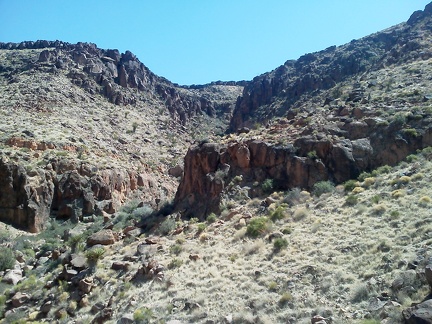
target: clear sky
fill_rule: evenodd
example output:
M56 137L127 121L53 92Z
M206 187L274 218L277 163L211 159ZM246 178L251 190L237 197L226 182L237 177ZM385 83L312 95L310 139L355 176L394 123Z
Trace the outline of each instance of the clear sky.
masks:
M204 84L212 81L249 80L258 75L272 70L290 59L296 59L303 54L321 50L333 45L340 45L407 20L415 10L422 10L431 0L145 0L68 0L0 0L0 42L20 42L26 40L60 40L72 43L80 42L91 42L104 49L116 48L123 52L129 49L148 67L155 73L179 84Z

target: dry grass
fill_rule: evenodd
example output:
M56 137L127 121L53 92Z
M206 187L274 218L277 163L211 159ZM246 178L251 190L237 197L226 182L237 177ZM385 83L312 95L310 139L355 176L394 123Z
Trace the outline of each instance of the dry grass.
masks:
M205 240L187 233L180 242L182 251L179 255L163 252L177 250L178 238L172 237L164 243L164 249L155 251L154 257L169 267L166 273L170 284L145 283L139 287L132 287L119 306L126 305L132 296L146 296L131 311L145 307L151 309L155 319L177 319L183 321L204 322L210 319L219 322L228 317L239 323L255 322L259 319L273 323L292 318L298 323L308 323L313 313L326 314L333 317L336 322L357 323L352 317L354 313L366 313L370 301L391 286L394 281L402 277L408 284L418 287L418 292L389 291L404 304L420 300L421 292L427 292L424 283L413 277L406 267L398 265L404 260L411 262L425 253L421 246L425 244L432 244L427 235L432 228L428 219L427 209L421 206L416 211L408 207L423 201L429 185L429 181L410 182L412 191L408 200L394 199L391 194L394 190L391 181L405 167L397 167L384 176L379 186L372 185L366 190L356 194L359 203L353 206L345 204L346 196L336 192L327 197L325 204L318 200L314 202L298 203L293 213L303 215L296 218L283 218L278 220L277 227L281 230L286 227L292 229L285 235L288 245L276 254L272 243L263 238L252 239L246 236L246 229L232 230L238 219L234 217L216 229L211 223L203 234L209 235ZM200 305L195 309L184 312L184 300ZM256 216L254 206L243 206L243 211ZM195 261L188 260L188 254L198 253L201 257ZM431 162L424 161L424 169L432 167ZM405 224L404 231L395 231L401 224ZM390 316L397 318L399 313L395 309ZM376 196L382 197L377 202L373 202ZM360 206L365 206L365 210L359 213Z

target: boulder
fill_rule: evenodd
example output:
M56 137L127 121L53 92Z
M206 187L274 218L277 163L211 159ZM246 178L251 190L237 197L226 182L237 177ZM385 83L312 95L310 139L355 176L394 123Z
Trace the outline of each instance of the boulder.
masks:
M168 170L168 174L173 177L175 177L177 178L182 176L183 174L183 168L179 165L175 165L177 166L172 167Z
M21 306L26 303L30 300L30 295L20 292L18 292L12 297L11 302L13 307L16 308Z
M87 265L87 261L85 257L81 255L77 254L72 254L70 264L74 269L79 271L85 269Z
M421 303L403 310L402 314L406 324L411 324L432 323L432 300L427 300Z
M90 292L94 286L93 279L92 277L88 277L79 281L78 286L80 290L81 291L86 294L90 293Z
M104 245L111 245L115 243L116 241L116 236L115 236L113 231L109 229L105 229L91 235L87 240L87 244L90 246L99 245L97 244Z
M22 280L23 280L23 275L21 270L19 269L10 269L12 270L8 270L4 276L3 275L2 282L4 282L10 284L15 285Z

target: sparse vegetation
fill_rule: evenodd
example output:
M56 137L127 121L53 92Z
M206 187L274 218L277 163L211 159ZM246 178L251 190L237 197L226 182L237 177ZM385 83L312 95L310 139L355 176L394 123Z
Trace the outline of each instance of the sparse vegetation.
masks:
M274 249L275 251L279 251L287 247L288 245L288 241L284 238L276 238L273 243Z
M194 322L271 323L310 323L313 315L321 315L334 323L402 323L401 310L423 300L430 292L423 274L432 242L430 234L432 147L413 152L428 141L432 108L430 101L432 70L429 60L418 59L430 33L414 21L418 36L413 46L403 46L404 36L399 37L396 60L380 48L380 64L371 63L367 54L358 63L363 74L344 75L331 89L319 88L292 96L293 92L277 93L265 104L251 111L246 124L260 126L224 134L243 86L220 84L180 87L163 82L163 94L159 93L158 78L153 78L151 91L119 86L116 80L109 81L121 104L111 104L103 95L106 91L64 49L56 49L56 58L61 56L67 67L53 69L53 62L39 62L40 49L29 50L27 54L19 50L0 50L0 114L2 118L0 161L10 164L7 174L23 173L26 194L39 198L33 208L52 198L53 217L44 219L44 232L29 234L0 223L0 269L3 277L0 284L0 321L15 323L52 321L61 323L99 321L100 307L112 308L113 314L109 321L118 322L121 314L138 323ZM345 46L355 55L358 44L376 53L374 42L368 39L303 57L298 63L315 75L315 66L326 59L330 67L336 59L344 72ZM187 178L190 162L183 158L188 150L197 155L191 192L178 204L173 199L180 182ZM297 87L296 76L289 62L271 75L276 84ZM85 246L86 238L103 228L114 237L110 244L102 248ZM104 52L94 57L95 48L82 51L93 64L103 57L104 81L110 78L107 67L112 58ZM221 213L213 213L199 205L219 194ZM23 307L11 308L11 300L18 291L30 295ZM15 266L21 269L24 278L12 285L8 269ZM250 164L244 168L238 146L249 149ZM198 116L187 109L191 106L204 108L202 98L207 105ZM27 204L21 202L16 214L25 215ZM54 307L46 313L41 310L48 300ZM380 310L374 311L374 301L387 304ZM405 52L418 46L418 53L405 57ZM171 93L176 95L175 107L169 106ZM328 68L324 66L317 78L326 77ZM9 188L20 191L19 181ZM336 182L320 181L311 186L318 179L332 179ZM15 144L8 144L12 137L17 137ZM359 173L358 179L344 180ZM84 80L74 80L77 72ZM81 82L88 88L76 87ZM268 81L267 74L260 81Z
M261 187L264 193L269 193L273 192L275 185L274 180L269 178L262 183Z
M247 226L247 229L246 234L251 237L255 238L264 234L269 231L269 219L266 217L258 217L252 219Z
M13 251L9 248L0 246L0 271L4 271L4 270L13 268L13 267L15 263L15 257Z
M325 193L329 193L333 192L334 188L334 184L332 182L328 181L322 181L315 183L313 187L312 192L315 196L319 197L323 194Z

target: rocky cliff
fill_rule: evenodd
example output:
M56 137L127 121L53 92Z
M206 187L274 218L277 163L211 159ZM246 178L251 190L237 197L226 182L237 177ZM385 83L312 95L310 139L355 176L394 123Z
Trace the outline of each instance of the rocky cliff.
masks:
M44 49L40 52L37 62L30 62L24 69L29 69L33 67L48 68L53 74L58 70L66 70L73 83L83 88L91 94L100 93L107 97L109 101L118 105L136 104L140 94L144 96L144 100L159 99L167 107L175 121L185 124L194 116L204 114L214 117L232 113L234 103L241 90L246 82L216 82L201 86L179 86L153 73L132 53L128 51L121 53L117 50L106 50L97 48L95 44L85 43L72 44L59 41L44 41L40 40L35 42L29 41L18 43L0 43L0 49L11 50ZM138 94L133 91L123 91L126 89L134 89L139 90ZM5 69L0 67L0 71L4 72Z
M362 138L355 139L351 138L337 139L321 134L317 136L306 136L297 138L291 145L279 146L261 140L244 138L240 141L233 141L224 145L206 143L190 148L185 158L184 176L176 195L177 206L185 217L199 217L203 219L212 212L219 213L223 196L233 190L233 184L244 187L249 198L263 196L261 185L268 179L272 180L274 190L287 190L295 188L311 189L316 182L329 180L338 184L358 177L361 172L372 170L383 165L393 165L418 150L432 145L432 127L429 123L418 133L414 135L393 124L389 125L376 124L368 127Z
M3 176L0 188L0 219L21 228L35 232L44 228L50 216L77 221L91 215L100 215L105 212L112 214L131 196L154 205L155 199L170 200L179 181L167 171L179 162L189 144L195 137L207 136L207 132L224 132L236 100L243 87L243 82L216 82L206 85L180 86L154 74L129 51L122 54L115 50L104 50L87 43L71 44L59 41L31 41L19 43L0 43L0 81L2 92L0 99L0 112L3 122L0 128L1 163Z
M74 222L79 222L92 215L101 216L105 214L113 214L125 201L128 196L139 187L149 197L158 197L160 188L151 176L144 172L138 173L124 169L115 169L97 170L97 167L84 163L77 164L70 160L62 159L52 160L45 166L27 170L23 165L4 156L0 160L0 208L1 220L22 229L32 232L39 232L46 227L49 217L53 216L59 219L70 219Z
M230 125L230 130L239 132L226 137L224 145L205 144L190 149L185 159L185 173L175 199L185 215L204 218L211 212L218 211L223 198L232 187L234 177L242 176L240 184L251 197L264 194L258 187L265 179L272 179L276 189L285 190L296 187L310 189L318 181L329 180L337 184L355 178L363 171L370 171L382 165L394 165L416 150L432 145L430 97L432 89L428 81L432 74L429 67L431 59L432 5L427 5L424 11L414 13L407 22L339 47L332 47L320 52L305 55L295 61L289 61L275 70L257 77L245 87L243 94L237 102Z

